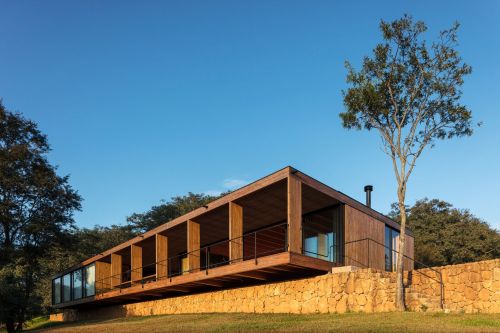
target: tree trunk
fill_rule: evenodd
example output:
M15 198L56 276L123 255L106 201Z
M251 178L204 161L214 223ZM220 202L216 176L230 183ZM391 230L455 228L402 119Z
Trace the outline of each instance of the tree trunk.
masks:
M8 318L6 322L5 325L6 323L6 328L8 333L14 333L15 331L15 325L14 321L9 318L9 320Z
M407 219L405 203L405 187L400 187L398 191L399 209L400 209L401 225L399 247L397 251L396 284L396 306L397 310L401 311L405 311L404 293L403 274L403 262L405 250L405 241L406 219Z

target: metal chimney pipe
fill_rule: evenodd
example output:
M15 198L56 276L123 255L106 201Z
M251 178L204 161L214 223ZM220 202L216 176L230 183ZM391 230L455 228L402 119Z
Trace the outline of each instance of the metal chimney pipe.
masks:
M366 191L366 206L371 207L371 193L373 190L373 186L371 185L367 185L364 188L365 193Z

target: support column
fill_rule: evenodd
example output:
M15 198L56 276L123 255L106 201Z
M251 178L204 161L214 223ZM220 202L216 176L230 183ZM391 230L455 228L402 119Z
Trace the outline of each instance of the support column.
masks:
M160 234L156 234L156 276L157 280L168 277L168 238L165 236Z
M242 236L243 234L243 207L235 203L231 202L229 204L229 239L231 240L229 244L229 257L231 263L242 261L243 257L243 240Z
M191 220L187 220L187 248L188 256L187 254L188 266L189 272L194 272L199 271L200 267L200 228L199 224Z
M121 284L122 280L122 256L118 254L112 252L111 257L111 277L112 275L111 282L111 287L115 287Z
M287 212L288 230L288 251L291 252L302 253L302 188L300 180L291 173L288 177L287 206L288 206Z
M132 244L131 247L131 281L134 282L140 281L142 278L142 247Z

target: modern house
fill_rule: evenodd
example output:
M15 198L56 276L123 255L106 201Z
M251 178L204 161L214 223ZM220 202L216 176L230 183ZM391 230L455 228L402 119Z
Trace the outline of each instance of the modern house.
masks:
M52 290L54 308L80 308L134 302L218 289L236 287L328 273L335 267L344 266L370 267L381 270L394 270L400 226L391 219L370 208L370 186L364 187L367 192L367 205L363 204L291 167L286 167L173 220L117 246L84 261L53 277ZM413 270L413 236L407 229L407 251L404 257L405 270Z

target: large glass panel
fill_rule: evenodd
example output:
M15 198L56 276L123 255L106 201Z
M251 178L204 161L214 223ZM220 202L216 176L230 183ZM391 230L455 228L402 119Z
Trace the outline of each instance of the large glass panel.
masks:
M78 299L82 298L83 294L83 290L82 286L83 282L82 274L82 270L81 269L73 272L73 299Z
M95 295L95 264L91 264L91 265L85 267L85 295L86 297Z
M340 243L341 223L340 206L338 206L330 207L318 211L307 214L303 216L303 251L305 255L333 262L340 262Z
M385 226L385 270L387 271L391 271L392 269L392 252L391 250L392 248L391 229L387 226Z
M54 304L57 304L61 302L61 278L58 278L53 280L53 295L54 299L53 300Z
M385 267L386 271L395 271L396 269L398 253L397 252L399 248L399 238L400 234L399 231L393 229L385 225Z
M399 239L400 233L397 231L393 229L391 231L392 255L392 271L396 271L397 262L399 254L397 251L399 250Z
M62 279L63 289L63 302L66 302L71 301L71 274L66 274L68 275L64 275Z

